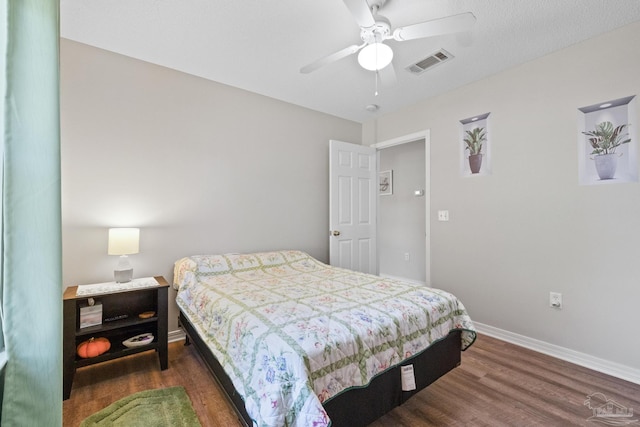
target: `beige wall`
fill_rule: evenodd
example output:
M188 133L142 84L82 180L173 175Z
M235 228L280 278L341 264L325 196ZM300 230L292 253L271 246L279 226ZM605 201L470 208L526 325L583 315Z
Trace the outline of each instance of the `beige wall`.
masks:
M431 278L433 285L457 293L478 322L639 369L640 342L632 338L638 321L637 302L640 298L640 183L579 187L577 159L577 107L640 93L640 59L633 41L640 39L640 24L634 24L381 118L364 126L66 40L61 40L62 159L64 284L109 281L116 258L105 255L108 226L141 226L141 253L131 257L137 276L161 274L170 279L173 261L188 254L294 248L305 250L322 260L328 260L328 139L335 138L369 144L431 129ZM459 119L491 111L492 176L467 178L460 177ZM548 307L548 291L563 292L565 307L559 312ZM449 209L451 221L436 222L437 210ZM170 314L174 319L178 312L172 304ZM599 54L612 51L604 62Z
M636 339L640 293L640 183L588 186L578 186L577 139L577 108L640 93L640 57L637 46L640 35L640 22L616 31L571 47L366 124L363 128L364 143L368 145L429 128L431 132L431 261L433 286L450 290L460 297L476 321L637 369L640 365L640 340ZM462 178L460 172L460 137L459 120L491 111L492 176ZM559 311L549 307L549 291L562 292L565 307ZM443 209L450 211L450 222L438 222L436 212ZM640 125L637 115L632 120L635 127Z
M130 256L136 277L163 275L171 282L173 263L181 257L200 253L240 252L291 248L303 250L323 261L328 261L328 140L333 139L360 142L362 125L63 39L61 45L62 202L63 208L63 276L65 285L110 281L118 258L107 255L107 228L111 226L137 226L141 228L140 254ZM170 331L176 329L177 306L170 304Z

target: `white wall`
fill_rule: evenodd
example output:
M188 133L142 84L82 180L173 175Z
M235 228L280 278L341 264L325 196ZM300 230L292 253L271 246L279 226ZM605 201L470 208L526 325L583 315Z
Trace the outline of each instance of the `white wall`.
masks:
M640 293L640 183L588 186L578 186L577 125L577 108L640 93L640 60L637 43L640 38L640 22L618 30L498 74L364 125L363 138L366 145L426 129L431 129L431 225L432 281L434 286L452 291L460 297L476 321L637 369L640 365L640 340L636 339ZM462 178L459 165L460 147L459 120L491 111L492 176ZM549 291L562 292L565 307L559 311L548 307ZM450 222L438 222L436 212L442 209L450 210ZM640 125L636 114L634 126Z
M111 226L136 226L141 228L140 254L130 256L136 277L163 275L171 283L173 263L181 257L202 253L244 252L290 248L303 250L323 261L328 261L328 142L331 138L357 142L361 141L361 125L331 116L63 39L61 43L61 78L63 277L65 285L111 281L117 257L107 255L107 228ZM173 302L170 306L170 331L177 328L177 308Z

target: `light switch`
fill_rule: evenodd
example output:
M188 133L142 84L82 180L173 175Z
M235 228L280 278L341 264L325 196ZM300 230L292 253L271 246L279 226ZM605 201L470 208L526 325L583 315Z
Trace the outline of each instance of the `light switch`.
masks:
M441 221L449 221L449 211L447 210L439 210L438 213L438 220Z

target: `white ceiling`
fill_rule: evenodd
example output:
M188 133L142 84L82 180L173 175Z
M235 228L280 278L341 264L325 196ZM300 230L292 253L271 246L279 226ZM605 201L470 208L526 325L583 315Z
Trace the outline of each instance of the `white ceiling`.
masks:
M344 118L362 122L474 81L640 19L640 0L389 0L379 12L390 20L393 28L465 12L472 12L477 19L472 32L401 42L387 41L393 49L397 83L389 88L381 86L379 96L374 96L375 73L361 69L355 54L307 75L299 73L301 67L350 45L360 43L359 28L343 0L61 0L61 33L62 37ZM442 48L451 53L455 58L418 76L410 74L403 68ZM616 60L601 52L594 52L594 65ZM364 109L370 103L381 107L374 114Z

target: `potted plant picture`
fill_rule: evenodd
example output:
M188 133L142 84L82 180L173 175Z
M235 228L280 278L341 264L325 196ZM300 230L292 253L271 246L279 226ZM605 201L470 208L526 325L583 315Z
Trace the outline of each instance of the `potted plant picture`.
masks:
M596 124L594 131L581 132L589 137L588 140L593 150L590 154L594 155L593 159L595 163L596 172L601 180L612 179L615 174L617 166L617 159L616 150L618 147L631 141L627 133L623 133L628 124L623 124L616 127L609 120Z
M477 127L473 129L465 131L465 136L463 140L465 144L465 150L469 150L469 166L472 174L477 174L480 170L482 162L482 151L483 143L486 142L487 135L484 127Z

